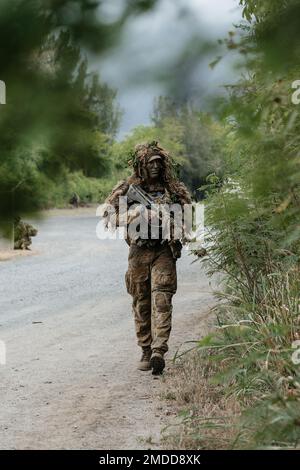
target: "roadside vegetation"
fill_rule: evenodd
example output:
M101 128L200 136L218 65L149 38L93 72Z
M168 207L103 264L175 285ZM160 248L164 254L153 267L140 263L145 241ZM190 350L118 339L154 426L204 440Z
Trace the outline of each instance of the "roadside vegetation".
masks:
M199 340L195 351L179 368L175 397L176 406L184 413L181 433L177 433L177 439L189 448L300 448L300 368L299 361L300 317L300 235L299 216L300 210L299 107L292 103L292 82L299 77L299 43L294 33L299 26L300 6L298 1L275 2L242 0L246 22L243 26L241 38L232 33L230 47L239 50L246 58L246 72L240 81L229 89L230 95L222 107L227 133L224 143L225 171L222 186L215 177L207 182L206 225L210 228L207 240L209 252L203 262L209 274L223 273L223 282L217 295L221 301L212 314L216 319L215 325L207 336ZM185 391L189 392L187 400L183 399Z

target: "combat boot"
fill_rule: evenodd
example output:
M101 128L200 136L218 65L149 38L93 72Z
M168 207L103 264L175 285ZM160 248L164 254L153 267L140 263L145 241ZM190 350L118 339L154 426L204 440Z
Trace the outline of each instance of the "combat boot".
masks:
M164 354L159 350L153 350L152 356L150 362L150 366L152 369L152 374L155 375L161 375L165 367Z
M144 371L150 370L151 368L150 364L151 354L151 346L142 348L143 352L142 351L142 356L138 364L138 369Z

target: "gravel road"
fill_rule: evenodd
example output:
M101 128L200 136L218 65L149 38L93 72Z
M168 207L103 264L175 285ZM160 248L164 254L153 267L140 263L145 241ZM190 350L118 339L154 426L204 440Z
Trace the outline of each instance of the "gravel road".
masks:
M6 365L0 365L1 386L0 445L1 449L136 449L159 448L160 432L164 417L159 396L164 378L153 378L152 373L135 370L140 353L136 343L130 298L125 289L124 275L127 265L128 248L124 240L99 240L95 233L97 222L94 209L53 211L36 223L40 233L33 240L33 256L19 257L0 263L0 340L6 344ZM214 301L209 283L199 263L190 264L193 259L185 250L178 264L178 291L174 298L173 326L167 360L167 369L172 368L172 356L181 342L199 338L201 324Z

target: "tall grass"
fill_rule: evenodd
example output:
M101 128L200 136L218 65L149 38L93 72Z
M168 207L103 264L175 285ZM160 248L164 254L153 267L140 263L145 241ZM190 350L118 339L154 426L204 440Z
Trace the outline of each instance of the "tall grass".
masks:
M203 353L202 362L210 361L214 366L213 382L223 387L223 393L227 396L236 398L244 411L238 424L235 439L230 443L231 447L264 448L300 448L300 366L295 359L295 341L300 340L300 284L299 241L295 238L290 244L287 240L286 214L273 210L257 212L254 202L246 193L238 192L233 193L225 187L214 193L208 203L207 214L207 222L211 227L208 237L210 252L204 261L209 273L223 272L223 288L217 294L221 301L215 309L216 323L214 331L198 343L198 347ZM294 215L294 208L298 203L296 199L288 209Z

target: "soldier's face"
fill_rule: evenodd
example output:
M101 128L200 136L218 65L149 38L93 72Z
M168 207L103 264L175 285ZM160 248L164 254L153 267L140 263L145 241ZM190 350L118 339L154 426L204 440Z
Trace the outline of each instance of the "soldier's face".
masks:
M146 165L147 174L149 179L158 179L161 175L162 167L162 163L160 158L156 158L148 162Z

